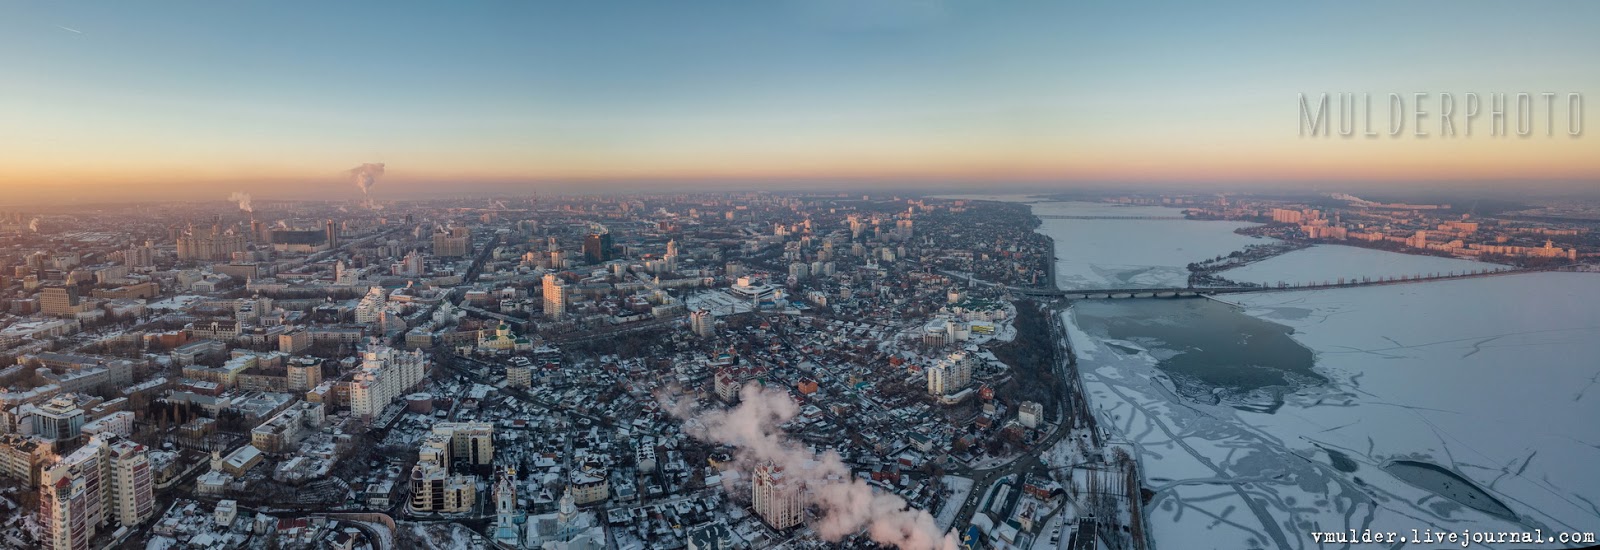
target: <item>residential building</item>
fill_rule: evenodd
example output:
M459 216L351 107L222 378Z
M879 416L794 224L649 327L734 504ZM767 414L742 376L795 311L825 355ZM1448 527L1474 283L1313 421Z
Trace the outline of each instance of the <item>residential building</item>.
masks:
M441 422L433 427L432 433L449 439L450 458L454 460L463 460L473 465L492 465L494 453L493 444L493 424L486 422Z
M414 513L458 513L470 510L476 501L476 476L460 474L452 474L450 470L451 454L451 436L434 433L424 437L419 450L419 460L412 470L409 484L411 493L408 503L409 510Z
M527 388L531 386L531 382L532 362L526 358L522 357L514 357L506 367L506 371L507 385L511 387L523 388Z
M53 445L49 440L19 434L10 433L0 435L0 476L23 481L30 487L38 483L41 466L53 456Z
M150 518L154 510L153 479L147 451L144 446L105 433L95 437L87 444L41 472L39 522L44 533L44 546L57 550L88 550L92 539L114 519L121 525L131 527Z
M771 463L758 467L755 471L752 486L752 505L756 514L770 527L781 530L799 525L803 520L804 513L802 488L799 482L786 478L783 468Z
M954 352L931 367L927 369L928 393L935 396L944 396L958 391L970 385L972 378L972 364L970 358L963 352Z
M578 506L606 501L610 497L609 474L607 469L596 464L585 464L571 473L567 490Z
M147 450L144 446L128 440L121 440L111 445L109 450L111 477L111 500L117 521L124 526L137 525L152 517L155 505L153 490L153 474Z
M135 413L131 411L117 411L105 415L81 425L81 433L90 436L101 433L109 433L124 437L128 437L132 435Z
M40 296L40 312L46 316L72 317L84 311L84 305L81 300L76 286L53 286L42 289Z
M313 358L305 357L295 357L290 360L286 367L287 386L289 390L302 392L309 391L322 383L323 378L321 361Z
M547 318L554 320L560 320L565 316L566 296L567 291L565 283L553 273L548 273L543 276L543 286L542 291L543 295L544 313Z
M302 401L286 409L255 428L251 432L251 445L266 453L279 454L291 451L305 437L321 427L326 420L325 405L321 403L306 402Z
M366 352L361 370L354 375L350 388L351 410L354 416L367 420L374 418L393 400L407 393L424 379L429 362L420 350L404 352L376 344Z
M698 336L704 338L709 338L715 336L715 316L708 310L701 309L690 314L691 331Z
M454 227L434 234L433 241L434 255L441 257L462 257L467 256L471 253L470 230L464 227Z
M1040 402L1024 401L1018 405L1018 423L1027 428L1036 428L1043 421L1043 406Z
M300 328L296 328L279 335L278 347L279 351L292 354L301 352L309 348L311 344L311 339L309 331Z
M376 323L387 307L387 294L381 286L374 286L369 288L368 292L360 301L355 310L355 321L360 324L369 324Z

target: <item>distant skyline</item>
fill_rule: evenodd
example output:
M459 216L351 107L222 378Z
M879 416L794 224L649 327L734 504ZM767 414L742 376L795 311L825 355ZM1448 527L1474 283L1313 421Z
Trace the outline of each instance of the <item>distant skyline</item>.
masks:
M1419 2L1158 4L904 0L782 0L769 2L353 2L288 4L259 2L0 2L0 190L12 200L193 196L202 199L241 190L265 199L317 196L352 201L361 196L345 171L360 164L382 162L389 168L372 192L377 200L425 191L724 189L871 188L1112 185L1373 188L1396 182L1582 187L1600 181L1600 144L1594 136L1332 139L1301 139L1296 124L1298 93L1584 93L1586 112L1600 106L1600 3Z

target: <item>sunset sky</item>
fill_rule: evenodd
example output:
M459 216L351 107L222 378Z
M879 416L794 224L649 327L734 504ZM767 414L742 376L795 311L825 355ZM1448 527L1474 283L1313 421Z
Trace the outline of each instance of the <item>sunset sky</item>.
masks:
M1600 180L1600 140L1544 134L1542 115L1532 138L1467 138L1300 138L1297 93L1409 93L1582 92L1591 112L1600 102L1600 2L1518 3L1447 2L1086 4L1073 2L891 0L378 2L0 1L0 190L17 199L97 194L220 197L239 189L266 197L318 193L355 198L341 172L366 161L389 164L373 195L512 185L644 188L657 184L715 188L796 188L812 181L869 185L1184 183L1298 184L1324 182ZM1388 123L1382 103L1374 108L1375 125Z

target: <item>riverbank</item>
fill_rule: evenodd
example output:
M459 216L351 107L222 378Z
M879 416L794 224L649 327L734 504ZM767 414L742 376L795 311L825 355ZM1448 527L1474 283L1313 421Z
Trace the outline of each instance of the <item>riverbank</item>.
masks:
M1121 540L1129 548L1144 550L1154 547L1144 506L1146 493L1141 453L1131 447L1110 449L1106 430L1100 426L1078 370L1078 358L1063 322L1072 303L1063 299L1044 301L1025 299L1017 302L1018 317L1015 324L1018 336L1006 349L995 349L996 356L1012 365L1027 364L1027 370L1018 372L1012 383L1022 386L1010 390L1046 404L1046 410L1056 415L1058 433L1073 432L1090 434L1088 444L1100 461L1074 464L1045 464L1050 475L1062 481L1075 505L1061 508L1078 510L1088 501L1076 502L1077 496L1110 491L1122 494L1109 509L1094 504L1086 508L1101 519L1092 524L1103 538ZM1057 288L1060 244L1044 226L1037 208L1030 206L1030 212L1039 223L1034 230L1050 240L1048 288ZM1107 474L1121 482L1107 483ZM1035 452L1049 452L1047 447Z

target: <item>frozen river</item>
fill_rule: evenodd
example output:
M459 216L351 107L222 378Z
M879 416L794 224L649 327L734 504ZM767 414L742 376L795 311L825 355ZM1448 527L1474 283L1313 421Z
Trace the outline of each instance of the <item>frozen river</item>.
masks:
M1233 233L1237 229L1254 225L1242 222L1218 221L1109 219L1045 219L1039 230L1055 239L1057 285L1065 289L1186 287L1189 275L1187 264L1225 255L1246 246L1270 241ZM1045 202L1033 204L1033 214L1041 216L1165 217L1182 216L1182 210L1176 208L1114 205L1077 202Z
M1055 244L1057 286L1064 289L1165 288L1186 286L1189 274L1186 265L1228 254L1251 244L1261 244L1273 241L1236 234L1234 230L1256 224L1227 221L1199 221L1176 219L1104 219L1145 217L1182 218L1182 208L1036 199L1021 195L946 195L939 198L1020 202L1030 204L1034 214L1043 218L1039 232L1053 237ZM1094 217L1102 219L1052 219L1051 216Z
M1064 315L1093 406L1113 433L1137 446L1153 498L1148 508L1153 538L1158 548L1318 548L1310 533L1345 529L1481 531L1596 531L1600 526L1600 478L1592 472L1600 457L1600 335L1600 274L1545 273L1404 285L1227 296L1228 303L1170 300L1086 303ZM1263 241L1231 233L1239 224L1169 220L1046 220L1040 230L1056 239L1061 287L1182 285L1185 265ZM1487 264L1328 245L1299 251L1243 268L1255 278L1314 281L1481 269ZM1173 216L1177 209L1036 201L1035 214L1087 216ZM1524 546L1486 544L1474 547L1514 548Z
M1183 548L1313 548L1308 532L1367 528L1408 532L1412 529L1590 531L1600 524L1600 478L1592 472L1600 458L1600 386L1600 274L1546 273L1405 285L1229 296L1251 317L1292 328L1294 340L1314 351L1314 372L1327 381L1292 388L1273 409L1256 406L1262 399L1210 400L1195 397L1175 363L1196 352L1194 347L1124 330L1119 340L1113 326L1069 312L1070 329L1087 389L1103 419L1140 449L1149 485L1157 491L1149 511L1156 540L1184 540ZM1267 348L1239 366L1248 372L1282 351ZM1471 482L1470 487L1430 472L1407 464L1428 465ZM1235 342L1219 342L1225 353L1240 354Z

